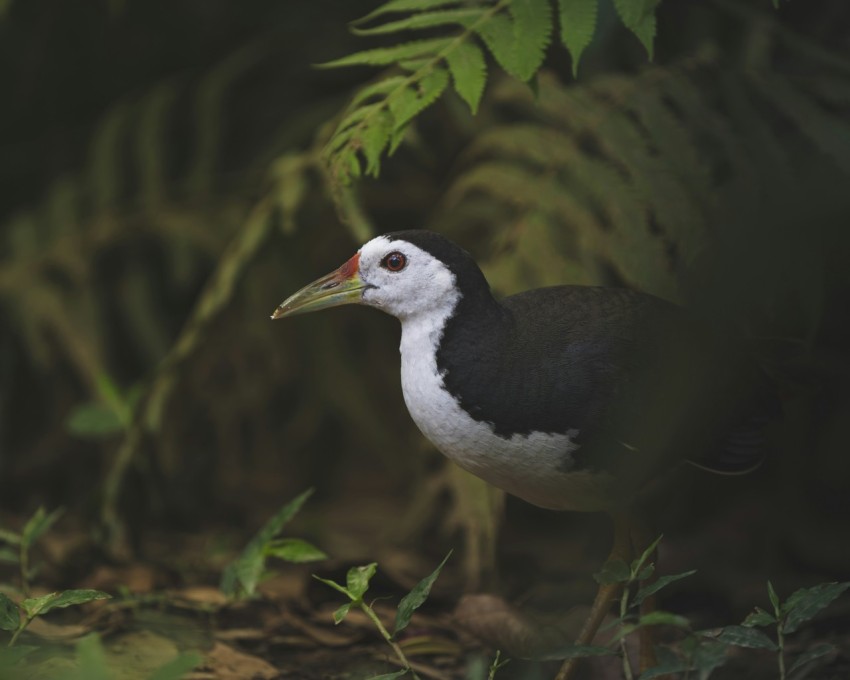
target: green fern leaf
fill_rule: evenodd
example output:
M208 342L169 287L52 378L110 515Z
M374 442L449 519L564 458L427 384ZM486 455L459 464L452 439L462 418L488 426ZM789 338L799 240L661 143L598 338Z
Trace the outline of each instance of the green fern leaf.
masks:
M393 155L405 137L409 126L409 122L395 129L391 136L387 153L390 157Z
M361 104L374 97L384 96L398 87L408 79L404 76L392 76L394 77L385 78L363 88L357 92L350 103L349 108L353 110Z
M454 82L454 88L469 106L473 116L476 112L485 86L487 73L485 60L481 49L471 41L460 44L446 55L446 60Z
M539 69L545 57L545 51L549 44L552 31L551 5L548 0L514 0L509 6L509 11L513 18L513 26L515 65L518 77L525 82L529 81Z
M321 68L334 68L358 65L371 65L378 66L392 64L396 62L432 54L444 48L451 42L452 38L436 38L410 42L386 48L379 48L358 52L336 60L317 65Z
M394 128L393 117L386 111L380 111L364 130L361 137L362 150L367 162L366 167L366 173L375 176L379 174L381 153L387 145Z
M441 95L450 80L448 74L444 69L436 68L417 84L416 88L410 87L403 90L388 100L388 104L394 120L392 131L404 126L418 114L437 99Z
M559 0L559 13L561 36L562 42L571 54L573 76L577 77L578 67L582 53L589 44L595 31L597 16L597 0Z
M495 59L504 70L515 77L520 78L516 55L513 22L507 14L496 14L487 21L474 28L484 42Z
M653 59L654 50L653 45L656 32L656 26L655 9L661 0L614 0L615 6L620 17L624 24L641 42L647 51L650 60Z
M339 123L333 136L336 137L345 131L359 123L365 118L381 109L381 103L376 103L354 109Z
M352 32L362 36L386 34L409 30L419 30L438 26L458 24L464 27L468 27L477 19L481 17L483 9L458 9L416 14L406 18L378 25L374 27L362 29L358 28L351 28Z
M354 21L351 25L358 25L366 23L380 16L391 13L418 12L435 9L452 5L456 5L460 4L459 0L391 0L368 14Z

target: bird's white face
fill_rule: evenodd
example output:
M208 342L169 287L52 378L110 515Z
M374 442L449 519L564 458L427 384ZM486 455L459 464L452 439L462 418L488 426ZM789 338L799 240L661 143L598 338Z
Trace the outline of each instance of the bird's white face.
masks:
M458 294L454 276L445 264L427 252L408 242L400 239L392 240L383 236L379 236L366 243L359 251L359 277L363 284L362 303L381 309L402 320L421 314L452 309L457 301Z
M304 287L278 306L272 318L280 318L346 304L363 304L379 308L403 321L421 315L437 315L444 318L452 311L459 297L454 274L442 261L408 241L378 236L368 242L351 258L336 270Z

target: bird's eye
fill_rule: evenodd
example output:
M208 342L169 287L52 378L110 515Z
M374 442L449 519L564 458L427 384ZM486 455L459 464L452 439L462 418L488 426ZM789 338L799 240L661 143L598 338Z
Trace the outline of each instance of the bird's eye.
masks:
M384 257L381 261L381 266L393 272L401 271L406 266L407 262L405 255L397 251L393 251Z

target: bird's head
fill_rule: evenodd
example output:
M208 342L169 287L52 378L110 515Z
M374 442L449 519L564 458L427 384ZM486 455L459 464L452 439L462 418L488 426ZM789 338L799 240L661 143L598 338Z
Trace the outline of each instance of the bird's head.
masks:
M443 310L450 311L455 305L461 294L458 280L476 280L476 287L481 287L489 293L489 289L478 267L466 252L440 235L425 231L405 231L379 236L364 244L356 254L336 270L301 289L278 306L271 318L276 319L346 304L363 304L378 308L402 320L421 314Z

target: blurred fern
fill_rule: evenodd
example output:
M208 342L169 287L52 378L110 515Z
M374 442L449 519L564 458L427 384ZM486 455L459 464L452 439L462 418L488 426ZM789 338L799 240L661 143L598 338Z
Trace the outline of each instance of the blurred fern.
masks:
M850 176L848 73L823 70L817 80L733 67L714 50L710 49L668 68L653 67L636 76L607 75L579 85L564 86L554 75L541 71L537 96L508 78L495 86L489 124L469 143L434 223L449 233L485 226L494 237L485 273L500 290L511 291L565 281L630 285L674 300L699 288L700 264L708 253L718 254L731 264L717 283L789 313L789 288L796 286L808 318L800 320L800 331L810 334L817 326L821 291L816 258L818 239L802 235L791 208L812 213L813 185L821 192L838 191L839 183L823 183L818 177ZM732 271L749 277L747 285L732 284ZM772 258L762 257L768 242ZM736 242L734 251L723 245Z

